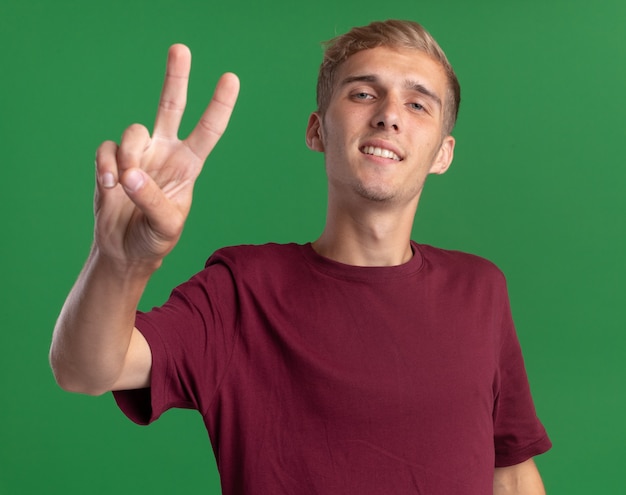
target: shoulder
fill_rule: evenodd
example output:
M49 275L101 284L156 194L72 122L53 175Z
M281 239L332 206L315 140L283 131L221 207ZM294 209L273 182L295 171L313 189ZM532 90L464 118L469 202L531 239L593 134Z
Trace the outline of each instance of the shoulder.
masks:
M298 277L301 272L299 268L302 264L302 245L294 244L241 245L220 248L211 255L206 262L204 268L195 274L188 280L177 287L174 291L178 296L182 296L189 300L204 300L210 297L214 302L222 300L224 305L231 304L232 300L237 299L243 290L247 288L261 288L269 290L271 286L279 286L289 280Z
M496 264L485 258L477 255L455 250L442 249L424 245L418 245L423 258L423 266L422 270L424 277L432 283L436 289L432 292L443 294L450 301L455 300L464 306L471 306L482 312L486 307L493 308L499 308L498 311L509 311L507 280L504 274Z
M205 270L221 266L237 277L244 276L248 278L258 276L265 277L269 275L275 277L285 272L294 272L294 266L302 265L303 257L302 252L303 246L295 243L285 244L269 243L261 245L242 245L225 247L218 250L206 261Z
M483 257L473 254L456 250L443 249L423 244L415 244L422 255L425 265L433 270L445 272L456 275L464 275L471 278L476 277L492 279L500 283L506 283L505 276L499 267L491 261Z

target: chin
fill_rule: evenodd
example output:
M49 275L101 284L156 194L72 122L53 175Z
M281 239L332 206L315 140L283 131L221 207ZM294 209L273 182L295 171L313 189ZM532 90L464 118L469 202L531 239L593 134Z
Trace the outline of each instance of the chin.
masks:
M395 198L395 194L393 192L381 187L367 187L360 185L357 189L357 194L364 199L371 201L380 203L389 202Z

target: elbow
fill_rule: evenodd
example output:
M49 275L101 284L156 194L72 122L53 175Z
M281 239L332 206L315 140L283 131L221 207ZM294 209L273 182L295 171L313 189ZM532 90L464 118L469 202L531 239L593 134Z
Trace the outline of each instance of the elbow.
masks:
M532 458L519 464L507 467L495 468L493 491L494 495L519 494L524 494L545 495L545 490L540 475Z
M61 389L67 392L93 396L101 396L110 390L97 388L89 385L79 380L73 379L59 373L53 373L57 384Z
M111 390L105 388L95 386L87 377L85 373L82 373L74 369L57 356L52 348L49 357L49 363L55 380L58 386L63 390L67 392L95 396L100 396Z

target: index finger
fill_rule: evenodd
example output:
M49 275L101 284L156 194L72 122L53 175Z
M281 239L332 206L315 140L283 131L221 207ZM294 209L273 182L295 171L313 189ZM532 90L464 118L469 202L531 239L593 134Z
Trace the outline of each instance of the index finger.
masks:
M240 85L238 77L232 73L226 73L221 76L218 82L212 98L210 102L198 123L186 140L187 145L194 153L203 160L206 158L222 135L226 128L235 105L239 90Z
M171 46L168 52L168 56L165 77L155 121L154 131L154 135L160 135L170 139L176 139L186 103L188 82L191 65L191 52L187 46L180 44L176 44Z

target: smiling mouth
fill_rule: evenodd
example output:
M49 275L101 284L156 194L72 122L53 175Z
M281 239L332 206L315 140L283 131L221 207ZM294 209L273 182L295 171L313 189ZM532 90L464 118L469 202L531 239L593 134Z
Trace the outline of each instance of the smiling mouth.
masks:
M384 158L388 158L397 161L403 160L394 152L390 150L378 147L370 146L363 146L360 151L365 154Z

